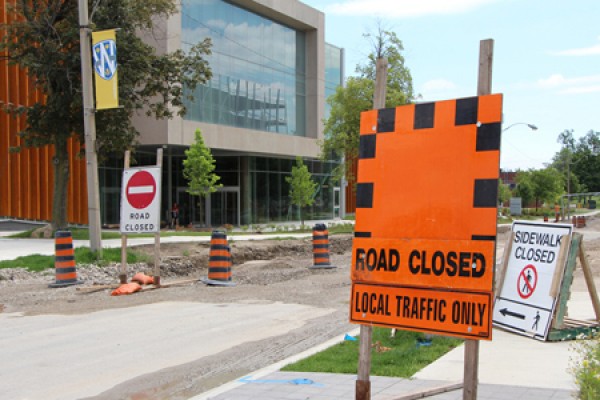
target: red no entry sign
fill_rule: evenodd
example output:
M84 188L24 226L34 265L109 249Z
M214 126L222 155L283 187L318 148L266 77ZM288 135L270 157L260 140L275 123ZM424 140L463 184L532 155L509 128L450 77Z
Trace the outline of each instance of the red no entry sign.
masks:
M529 264L521 271L517 280L517 289L518 293L521 298L526 299L530 297L533 293L537 285L538 278L537 269L531 264Z
M148 172L144 170L141 170L132 175L128 182L126 190L126 196L127 200L131 206L137 209L146 209L152 202L156 195L156 190L157 186L154 177Z

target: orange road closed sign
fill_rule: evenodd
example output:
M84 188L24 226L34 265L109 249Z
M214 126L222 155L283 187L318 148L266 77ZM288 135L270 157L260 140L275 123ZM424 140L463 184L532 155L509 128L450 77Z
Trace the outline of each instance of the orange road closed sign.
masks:
M461 99L408 105L364 112L361 117L357 186L356 217L351 273L352 283L350 322L440 333L473 339L491 339L491 311L495 261L497 204L502 112L502 95L488 95ZM439 307L441 314L429 313L408 316L407 308L420 310L421 303ZM390 315L370 312L374 302L384 302ZM418 302L407 303L410 298Z

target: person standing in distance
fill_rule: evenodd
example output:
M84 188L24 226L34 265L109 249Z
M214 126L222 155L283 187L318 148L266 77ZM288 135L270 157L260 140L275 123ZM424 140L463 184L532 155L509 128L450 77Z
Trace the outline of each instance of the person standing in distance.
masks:
M179 208L177 203L173 203L171 210L171 229L177 229L178 225L179 212Z

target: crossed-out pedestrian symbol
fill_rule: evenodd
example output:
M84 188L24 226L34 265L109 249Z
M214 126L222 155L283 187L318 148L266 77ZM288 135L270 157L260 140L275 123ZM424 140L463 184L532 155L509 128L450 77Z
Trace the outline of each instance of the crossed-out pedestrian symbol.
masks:
M517 280L517 289L518 293L521 298L526 299L530 297L533 293L536 287L538 279L537 271L535 267L531 264L529 264L521 271Z

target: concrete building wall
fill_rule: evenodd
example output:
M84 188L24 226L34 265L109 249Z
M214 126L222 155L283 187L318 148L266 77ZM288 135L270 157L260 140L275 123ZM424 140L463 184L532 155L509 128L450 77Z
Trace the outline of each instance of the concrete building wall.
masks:
M320 150L317 141L323 137L323 123L325 104L325 17L323 13L295 0L280 1L276 0L234 0L232 3L306 33L306 137L300 137L186 120L177 117L167 121L158 121L142 116L134 118L135 125L141 134L139 140L142 145L179 145L188 146L193 143L195 128L200 128L207 146L216 150L230 150L278 156L298 156L315 158L319 156ZM164 41L157 44L153 38L148 40L159 48L173 51L181 47L181 14L177 14L158 26L159 31L164 31Z

